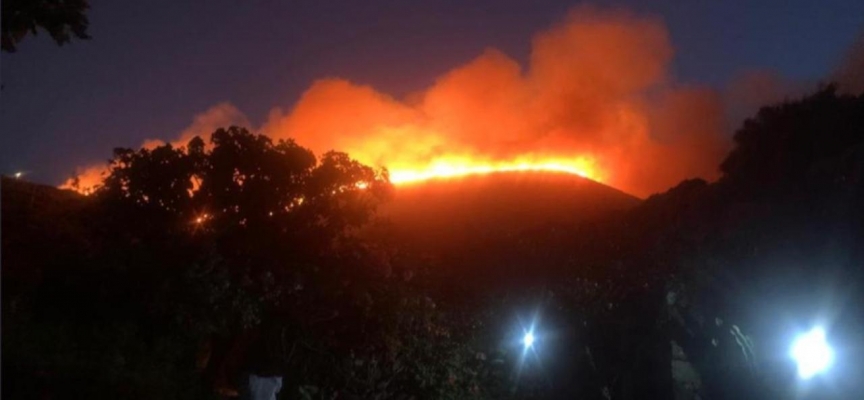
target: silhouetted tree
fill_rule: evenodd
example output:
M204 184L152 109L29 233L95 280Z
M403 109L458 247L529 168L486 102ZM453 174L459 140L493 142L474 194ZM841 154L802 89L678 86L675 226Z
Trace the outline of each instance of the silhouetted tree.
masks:
M824 171L825 163L849 156L853 151L859 151L864 141L864 96L838 95L836 86L830 85L798 101L789 101L776 105L763 107L754 118L747 119L735 135L736 145L720 166L723 173L723 179L753 195L762 194L787 196L791 190L812 190L819 180L830 179L829 174L844 175L842 171Z
M328 397L341 392L363 397L387 397L397 393L438 398L479 392L475 371L482 363L464 342L451 334L435 304L418 289L391 275L391 251L361 237L357 231L371 220L377 206L389 196L390 188L386 173L366 166L339 152L329 152L318 158L292 141L275 141L233 126L215 131L207 144L198 137L179 148L168 144L150 149L116 149L104 185L95 192L93 221L99 221L100 262L111 266L111 305L127 310L133 319L150 321L152 335L180 344L196 338L207 356L198 356L205 377L218 387L228 386L224 365L237 362L218 360L232 341L241 343L255 336L266 345L248 346L258 368L287 368L286 389ZM123 301L121 293L135 301Z
M2 50L8 52L15 52L18 44L29 34L37 35L39 29L44 29L59 46L68 43L74 38L80 39L89 39L87 32L89 22L85 13L89 7L88 0L3 0L2 5Z
M524 397L558 394L565 398L632 398L703 394L708 398L783 398L762 386L766 371L777 371L775 388L793 387L783 374L787 371L758 354L784 334L771 316L791 312L804 315L823 299L842 299L833 332L853 344L864 327L860 286L864 256L864 97L840 96L829 86L806 98L764 108L736 134L736 146L722 165L723 177L717 182L689 180L624 212L584 223L547 224L526 232L493 235L481 246L454 247L448 258L405 250L406 237L394 233L388 245L360 234L390 190L387 175L334 152L317 157L292 141L275 141L236 127L217 130L206 142L198 137L181 147L165 145L150 149L116 149L105 184L90 197L65 198L72 193L28 189L27 183L4 179L3 224L3 394L15 397L39 386L46 396L61 393L83 398L206 398L201 379L217 380L216 355L231 336L275 334L276 345L259 348L293 373L286 377L286 391L304 398L409 398ZM544 373L566 374L569 383L538 395L531 386L512 391L509 362L520 355L501 351L497 323L507 323L514 309L533 303L528 289L481 279L458 290L476 290L479 305L427 297L428 288L400 273L421 265L439 276L440 295L458 287L439 274L454 259L466 270L491 261L497 273L530 276L545 292L544 326L553 327L561 351L544 365ZM501 215L490 215L489 230L499 229ZM441 238L461 225L442 224Z

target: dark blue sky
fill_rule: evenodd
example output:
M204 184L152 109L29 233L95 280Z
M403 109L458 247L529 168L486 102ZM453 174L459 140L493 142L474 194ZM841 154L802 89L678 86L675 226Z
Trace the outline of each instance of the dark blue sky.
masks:
M478 55L486 47L495 47L520 60L526 59L532 34L561 19L566 10L580 3L544 0L530 1L290 1L286 0L136 1L91 0L90 33L93 39L58 48L45 34L25 39L15 54L2 53L2 83L0 118L0 172L29 171L28 179L57 184L77 167L108 157L113 146L137 146L146 138L170 138L190 124L193 116L220 102L229 100L258 125L273 106L289 107L314 78L338 76L399 96L431 84L436 76ZM674 73L679 81L706 84L720 88L747 70L771 70L791 80L818 80L830 73L864 27L864 0L714 1L656 1L597 2L593 4L618 6L661 17L667 24L675 48Z

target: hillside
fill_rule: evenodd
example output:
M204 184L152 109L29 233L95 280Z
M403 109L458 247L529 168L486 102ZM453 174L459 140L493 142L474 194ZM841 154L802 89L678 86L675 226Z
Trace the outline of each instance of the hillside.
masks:
M610 187L575 175L543 172L512 172L473 176L449 180L435 180L419 184L396 187L393 199L382 207L378 214L384 222L376 227L374 240L421 258L431 271L430 278L438 283L446 298L458 298L478 292L477 288L506 290L513 285L523 286L543 283L553 269L562 268L559 264L538 262L537 254L530 256L534 262L525 263L526 254L538 252L545 256L545 250L562 251L558 244L536 243L537 232L575 232L590 223L618 215L639 205L639 199ZM562 250L570 255L586 253L569 246Z
M618 190L584 178L569 174L541 172L513 172L471 176L458 179L439 180L397 187L392 201L378 213L390 221L401 242L426 249L450 249L472 243L501 240L525 231L548 225L571 225L588 220L599 218L613 212L627 210L639 204L640 200Z
M0 194L2 243L3 286L4 296L14 296L29 286L39 284L33 279L40 279L41 272L50 266L58 266L69 261L66 256L71 252L83 249L87 242L87 234L83 232L85 224L79 212L89 203L87 198L70 191L58 189L54 187L3 177L0 186Z
M371 191L356 191L345 197L323 185L294 190L280 163L261 162L275 155L291 161L294 153L279 155L263 140L258 156L229 159L225 166L272 166L257 196L246 196L236 181L210 176L211 196L248 217L189 223L190 212L168 212L108 191L100 202L53 188L5 178L2 183L4 371L4 398L44 386L43 394L74 393L79 398L127 398L128 388L144 391L138 398L168 398L160 394L212 389L209 372L191 369L203 343L236 335L268 318L289 329L285 348L299 349L279 361L291 372L285 387L301 388L313 385L324 393L351 393L366 399L377 393L407 393L417 398L791 398L798 382L788 350L793 334L815 324L824 324L840 362L825 382L838 385L813 384L815 398L864 398L857 365L864 332L864 142L864 97L838 96L829 88L803 99L764 108L735 134L736 147L721 166L722 176L716 183L693 179L643 201L571 174L509 173L397 187L390 201L381 205L375 225L365 226ZM186 174L149 173L170 148L141 154L120 173L142 180L144 198L185 199ZM536 363L525 367L515 390L512 371L523 367L518 334L529 316L540 318ZM320 194L320 203L303 202L312 208L271 216L260 205L287 193ZM248 139L249 133L236 131L227 138ZM215 150L206 160L225 162ZM224 147L251 141L220 141ZM375 376L362 381L344 377ZM164 187L181 187L166 195Z

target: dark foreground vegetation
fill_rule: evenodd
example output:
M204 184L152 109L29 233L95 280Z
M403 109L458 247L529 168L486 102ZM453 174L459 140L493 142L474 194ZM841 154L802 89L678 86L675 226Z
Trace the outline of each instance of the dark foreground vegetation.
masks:
M219 398L237 390L237 374L244 370L281 373L285 380L280 398L354 398L403 399L476 398L693 399L815 397L862 398L860 378L864 326L861 283L864 260L864 97L838 95L831 86L800 100L764 108L737 131L734 148L721 165L722 178L713 184L694 179L641 202L599 185L583 184L581 194L555 206L556 218L519 210L548 206L549 199L495 209L496 197L458 218L432 206L431 216L405 216L406 203L387 204L393 193L385 172L366 167L337 152L317 158L292 142L275 143L237 127L216 131L207 143L196 138L184 149L116 150L104 187L89 197L4 177L2 184L2 394L4 398ZM786 356L790 333L813 322L824 322L841 348L831 382L802 389ZM539 315L537 352L522 360L519 327Z

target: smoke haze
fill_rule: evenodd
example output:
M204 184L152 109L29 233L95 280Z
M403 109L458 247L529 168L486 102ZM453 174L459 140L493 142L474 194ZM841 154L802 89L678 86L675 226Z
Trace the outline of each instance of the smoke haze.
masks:
M637 15L625 10L608 10L584 6L573 9L564 19L534 36L530 56L525 66L497 49L489 48L467 63L442 74L431 86L405 99L395 98L374 88L335 77L315 80L290 109L274 108L258 130L276 139L291 138L319 154L329 150L343 151L366 164L387 167L395 178L403 171L424 171L439 165L498 165L502 163L576 163L584 175L638 196L647 196L691 177L717 178L717 166L729 146L723 97L713 89L677 83L669 70L674 51L667 30L661 20ZM183 144L196 135L206 136L220 126L235 124L249 125L245 116L231 104L221 103L202 114L172 143ZM162 142L153 139L144 143L145 148Z

